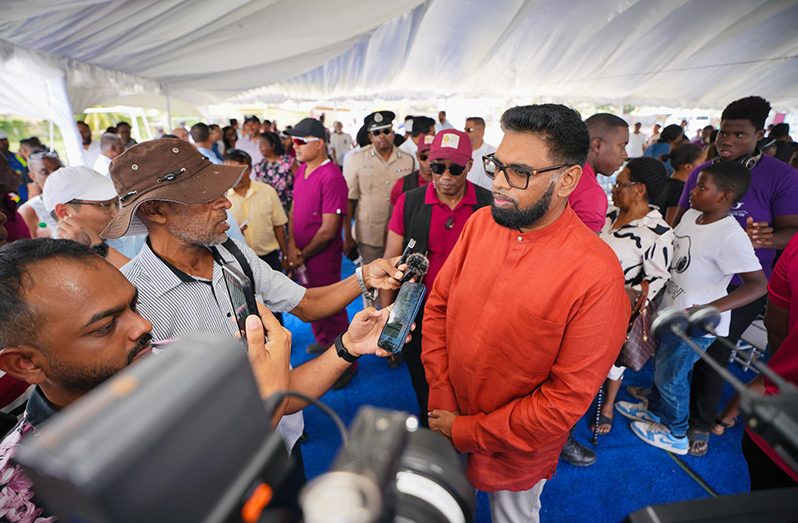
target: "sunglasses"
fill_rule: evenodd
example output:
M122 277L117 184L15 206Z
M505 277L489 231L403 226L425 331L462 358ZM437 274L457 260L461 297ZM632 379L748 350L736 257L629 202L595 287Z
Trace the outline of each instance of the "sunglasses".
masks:
M292 140L295 146L302 146L313 142L320 141L321 139L317 137L309 137L301 138L294 137Z
M370 131L370 134L375 137L379 136L380 134L387 135L393 133L393 129L388 128L390 129L386 129Z
M461 166L456 164L452 164L447 167L444 163L430 163L430 168L434 174L441 175L445 173L448 169L449 173L453 176L458 176L462 174L465 170L465 166Z
M423 153L418 153L418 157L420 161L427 161L429 157L429 153L427 152L421 152Z

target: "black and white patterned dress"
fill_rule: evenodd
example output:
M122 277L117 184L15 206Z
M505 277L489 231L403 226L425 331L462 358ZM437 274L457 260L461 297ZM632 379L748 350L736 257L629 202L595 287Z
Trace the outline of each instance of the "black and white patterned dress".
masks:
M649 299L656 297L670 279L670 267L673 256L673 232L656 207L650 205L650 212L643 217L618 228L613 228L613 224L618 216L619 210L613 206L608 211L604 225L599 235L615 252L623 269L626 286L639 291L642 280L647 280L649 284ZM609 375L610 379L619 379L623 373L623 368L614 366Z

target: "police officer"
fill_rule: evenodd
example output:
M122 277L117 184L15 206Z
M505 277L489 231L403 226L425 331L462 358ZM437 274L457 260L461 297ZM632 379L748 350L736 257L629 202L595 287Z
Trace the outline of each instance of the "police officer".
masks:
M365 117L365 125L371 144L360 151L353 153L353 157L346 163L343 173L348 185L349 218L354 217L355 223L355 239L352 235L351 227L345 227L345 237L344 252L349 253L355 246L359 249L364 264L376 259L382 257L387 223L391 212L390 193L395 181L413 172L413 157L394 146L393 121L396 115L390 111L377 111Z

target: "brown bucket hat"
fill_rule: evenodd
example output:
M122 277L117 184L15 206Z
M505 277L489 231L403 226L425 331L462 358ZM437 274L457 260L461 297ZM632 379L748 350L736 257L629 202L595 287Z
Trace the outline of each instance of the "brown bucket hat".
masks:
M214 164L204 156L191 144L179 139L165 138L138 143L111 161L109 172L120 201L120 210L101 234L102 238L118 238L128 234L146 234L146 229L134 215L141 204L147 201L166 201L189 204L196 204L210 202L223 195L229 189L237 184L246 168Z

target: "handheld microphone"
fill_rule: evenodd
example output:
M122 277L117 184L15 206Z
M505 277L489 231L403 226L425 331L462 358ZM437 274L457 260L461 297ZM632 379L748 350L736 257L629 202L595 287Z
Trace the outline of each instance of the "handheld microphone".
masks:
M397 354L402 350L413 323L421 307L426 291L425 285L419 281L426 273L429 267L429 261L423 254L414 253L409 255L406 262L407 268L403 277L400 281L401 285L395 301L377 343L379 347L393 354ZM417 276L417 281L413 282L408 280Z
M420 281L429 269L429 260L424 254L418 253L411 253L406 260L407 268L403 277L400 281L400 284L403 284L410 280L412 277L417 276L417 281Z

